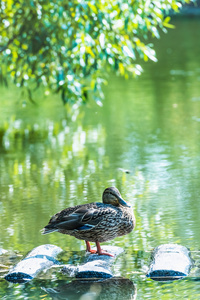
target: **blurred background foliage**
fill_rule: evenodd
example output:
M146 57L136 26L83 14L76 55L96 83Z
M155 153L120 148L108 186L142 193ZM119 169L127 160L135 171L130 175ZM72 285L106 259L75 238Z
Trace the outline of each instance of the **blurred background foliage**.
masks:
M133 205L137 221L136 229L129 235L112 241L112 244L121 245L131 256L132 250L145 250L150 249L161 243L177 242L189 247L193 250L199 249L199 221L200 205L199 200L200 152L200 62L198 58L200 46L200 25L199 18L189 19L180 18L172 20L177 30L172 30L155 43L158 59L157 65L151 61L143 62L144 74L136 79L125 80L112 74L104 91L106 98L103 107L97 106L93 100L86 106L80 107L83 116L79 115L74 123L66 118L59 95L44 98L42 89L38 90L36 95L41 105L33 105L19 96L19 90L13 85L1 88L0 151L0 191L1 197L0 206L1 246L7 249L15 249L25 252L42 243L52 243L58 245L70 252L86 249L84 243L68 236L64 237L58 234L40 236L40 230L46 223L51 215L65 207L93 201L101 201L101 195L104 188L113 185L117 186L125 199Z
M166 16L170 10L177 12L181 6L181 2L189 2L189 0L181 1L170 0L166 1L120 0L99 1L76 0L72 1L54 0L49 1L43 0L8 0L0 2L0 80L3 84L8 85L10 77L18 87L27 87L29 99L33 101L31 90L36 89L40 86L44 86L44 92L47 96L51 92L60 94L64 103L68 103L75 109L82 103L87 101L90 93L99 106L103 97L102 84L106 84L106 74L112 71L127 78L141 74L142 70L140 60L146 61L150 60L157 61L153 45L148 42L149 37L160 38L159 28L165 32L167 28L174 28L169 22L171 17Z

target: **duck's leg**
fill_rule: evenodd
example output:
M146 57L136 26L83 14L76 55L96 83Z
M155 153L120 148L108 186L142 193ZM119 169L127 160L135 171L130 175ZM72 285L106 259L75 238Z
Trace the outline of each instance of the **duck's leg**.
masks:
M113 257L115 256L111 254L106 251L102 250L100 246L100 244L97 240L96 245L97 249L97 253L100 255L105 255Z
M91 246L89 242L90 241L85 241L86 243L86 251L92 253L97 253L97 250L93 250L92 251Z
M106 251L102 250L99 242L97 240L96 244L97 250L95 250L91 249L91 245L90 245L89 241L85 241L86 243L86 251L91 253L96 254L96 253L100 255L105 255L113 257L115 256L111 254Z

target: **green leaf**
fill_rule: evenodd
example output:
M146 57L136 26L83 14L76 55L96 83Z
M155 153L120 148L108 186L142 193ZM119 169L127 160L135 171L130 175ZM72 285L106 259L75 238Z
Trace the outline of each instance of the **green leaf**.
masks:
M92 3L88 1L88 5L92 11L93 12L96 14L98 13L96 6L92 4Z

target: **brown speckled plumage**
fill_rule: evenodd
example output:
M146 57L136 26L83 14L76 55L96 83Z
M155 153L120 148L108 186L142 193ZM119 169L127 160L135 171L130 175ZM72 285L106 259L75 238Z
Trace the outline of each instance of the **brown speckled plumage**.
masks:
M103 203L99 203L97 202L85 204L67 208L52 216L47 226L44 227L43 234L49 233L55 231L73 236L80 240L86 240L87 250L91 252L96 252L96 251L91 250L89 242L95 242L97 246L97 254L104 254L109 255L109 253L102 251L99 243L104 242L129 233L132 231L135 225L135 220L132 208L122 199L118 190L114 187L105 189L102 197L103 199Z

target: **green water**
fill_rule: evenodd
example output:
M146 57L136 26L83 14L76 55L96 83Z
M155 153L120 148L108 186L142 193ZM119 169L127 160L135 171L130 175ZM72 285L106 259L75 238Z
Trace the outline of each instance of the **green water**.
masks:
M132 204L138 224L131 234L106 243L123 247L126 252L117 262L115 266L117 274L129 279L134 285L126 289L126 296L102 296L102 299L133 299L133 294L139 299L200 299L200 288L193 271L187 279L166 284L155 282L145 277L149 259L148 251L163 243L179 243L189 248L194 253L200 249L200 180L200 37L200 20L174 20L176 28L156 42L156 47L159 63L150 62L143 65L144 74L136 80L124 80L118 77L111 76L105 90L105 99L103 107L96 106L92 102L81 110L81 115L75 123L67 119L60 98L55 96L44 98L41 91L35 92L36 106L26 101L20 91L11 86L9 90L1 87L0 154L0 225L1 230L0 247L9 251L9 256L3 255L0 261L2 277L5 272L4 266L11 266L34 247L47 243L58 245L66 251L65 257L66 263L73 255L78 262L78 256L83 255L85 247L84 242L56 233L44 236L40 234L40 229L47 224L50 216L65 207L100 200L105 187L116 185L125 199ZM1 278L0 285L0 295L2 299L98 299L93 296L74 295L57 298L45 289L65 285L71 281L69 278L60 280L53 278L49 280L35 280L25 285L11 285ZM122 170L129 170L128 174ZM193 254L193 258L199 259Z

